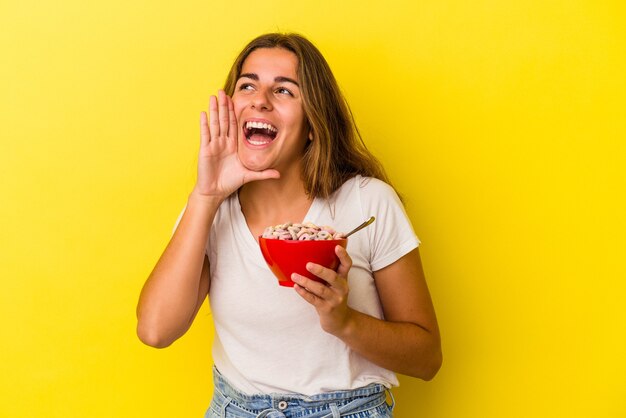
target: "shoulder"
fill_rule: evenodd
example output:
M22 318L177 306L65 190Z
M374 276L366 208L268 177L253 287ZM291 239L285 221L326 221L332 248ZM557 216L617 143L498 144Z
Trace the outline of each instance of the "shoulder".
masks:
M392 186L381 180L371 177L355 176L345 182L329 200L330 206L335 209L338 214L344 214L349 217L359 216L366 219L372 216L389 216L392 214L402 217L406 216L404 207L400 199Z
M358 175L345 182L335 194L334 199L339 202L346 199L349 199L359 203L362 207L375 206L390 204L402 206L401 201L393 187L387 183L379 179L371 177L365 177Z
M365 195L386 196L397 198L397 194L393 187L387 183L379 179L370 177L364 177L358 176L357 180L358 184L361 194Z
M352 194L356 193L362 196L373 197L384 197L388 196L397 198L397 194L391 185L381 180L376 178L357 175L349 179L335 192L334 197L344 196L347 194Z

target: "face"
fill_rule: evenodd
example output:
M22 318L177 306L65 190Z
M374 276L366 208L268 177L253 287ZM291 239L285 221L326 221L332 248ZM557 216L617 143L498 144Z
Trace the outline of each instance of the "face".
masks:
M259 48L249 54L244 63L232 97L239 127L238 144L238 155L241 162L249 169L257 171L269 168L275 168L283 175L293 170L299 170L301 158L308 140L308 131L305 119L297 71L298 60L295 54L282 48Z

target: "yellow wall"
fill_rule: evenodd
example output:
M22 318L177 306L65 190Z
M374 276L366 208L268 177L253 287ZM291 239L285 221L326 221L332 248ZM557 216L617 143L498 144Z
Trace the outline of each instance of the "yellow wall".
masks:
M210 397L211 314L204 307L191 331L171 348L160 351L142 346L135 336L134 305L143 282L163 248L194 179L198 115L223 80L228 66L242 44L263 31L294 30L309 35L326 55L350 101L367 144L382 158L398 188L404 193L415 229L423 241L422 254L444 337L444 367L432 383L403 377L397 393L397 417L625 417L624 380L626 373L624 223L626 86L625 41L626 14L621 1L574 0L385 2L337 1L240 1L236 2L117 0L94 2L71 0L35 2L1 0L0 7L0 281L0 416L13 418L50 417L201 417Z

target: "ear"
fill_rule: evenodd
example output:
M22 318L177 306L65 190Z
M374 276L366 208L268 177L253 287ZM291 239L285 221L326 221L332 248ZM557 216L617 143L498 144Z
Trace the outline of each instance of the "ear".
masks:
M313 141L314 139L312 130L309 130L308 137L309 141Z

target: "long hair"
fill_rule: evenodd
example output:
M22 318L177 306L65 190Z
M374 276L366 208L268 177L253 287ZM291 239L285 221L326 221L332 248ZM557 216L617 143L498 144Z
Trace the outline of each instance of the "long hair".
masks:
M301 35L292 33L268 33L253 39L240 53L233 64L224 85L225 92L232 97L245 60L252 51L261 48L282 48L292 52L297 56L298 62L297 74L300 86L305 117L312 134L312 140L308 142L303 158L302 176L308 196L327 198L349 179L357 175L377 178L391 184L381 163L367 148L357 128L351 111L326 60L317 48L308 40Z

